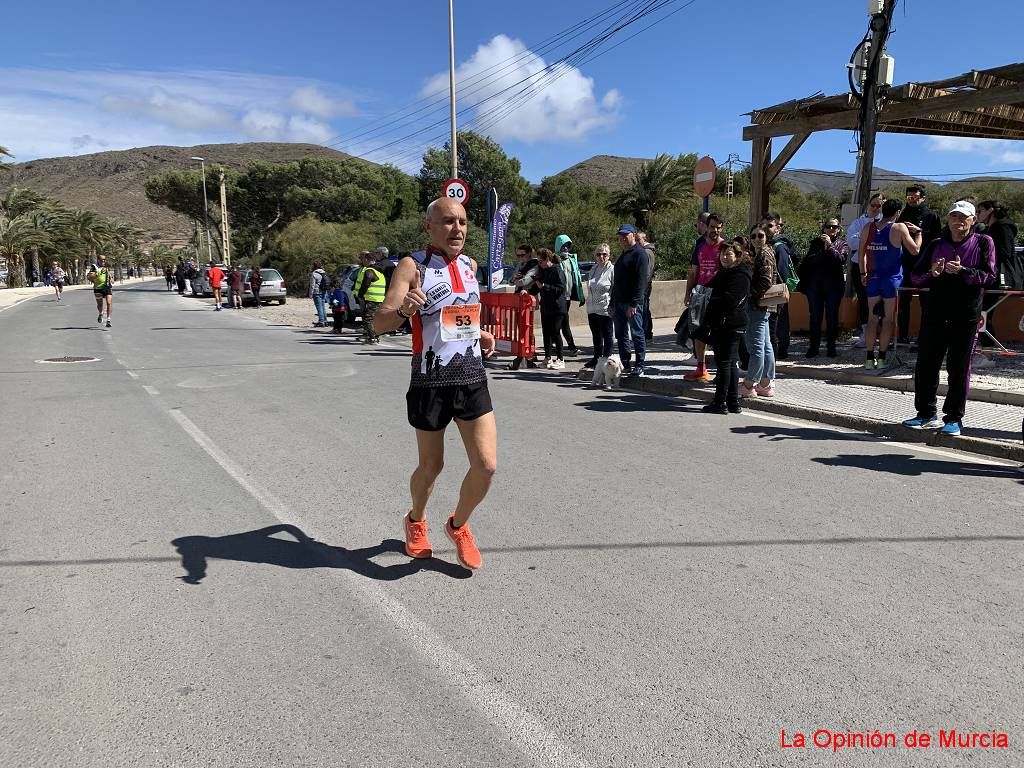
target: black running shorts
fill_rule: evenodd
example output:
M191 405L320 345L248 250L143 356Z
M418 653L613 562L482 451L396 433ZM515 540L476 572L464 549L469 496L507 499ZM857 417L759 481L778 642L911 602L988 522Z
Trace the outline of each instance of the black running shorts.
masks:
M94 288L94 296L107 296L112 295L112 288L108 285L100 288Z
M465 421L471 421L493 411L491 400L486 381L477 384L433 387L412 387L406 395L407 402L408 420L411 426L419 430L430 431L441 431L449 425L453 418Z

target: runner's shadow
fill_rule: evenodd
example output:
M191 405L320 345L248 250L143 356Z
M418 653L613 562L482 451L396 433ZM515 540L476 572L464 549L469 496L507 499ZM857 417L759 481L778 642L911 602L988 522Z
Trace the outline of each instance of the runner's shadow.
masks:
M792 428L761 425L749 425L740 427L735 427L730 430L736 434L751 434L756 435L760 438L766 438L772 442L788 440L811 440L834 441L844 440L866 442L874 441L872 436L817 428L807 427Z
M998 479L1009 479L1024 485L1024 474L1019 467L996 464L980 464L965 462L925 459L902 454L864 455L841 455L831 458L818 457L811 460L817 463L833 467L851 467L907 476L922 476L926 474L971 476Z
M242 562L263 563L292 569L325 568L345 569L374 580L392 581L423 571L432 571L454 578L469 578L473 572L459 565L436 559L406 559L402 542L392 539L382 541L379 545L356 549L332 546L312 539L294 525L279 524L257 530L217 537L199 536L180 537L171 542L182 557L181 563L187 574L180 579L190 584L198 584L206 577L208 559L231 560ZM390 565L380 565L372 559L383 553L397 553L403 557L403 561ZM275 538L276 533L288 533L297 541Z
M613 399L617 391L608 392L600 390L603 394L610 396L575 404L580 407L597 412L632 412L643 411L648 412L659 411L663 412L698 413L702 403L695 404L679 402L663 398L629 394Z
M95 325L97 326L75 326L57 327L53 327L50 329L56 331L71 330L101 331L105 330L101 326Z

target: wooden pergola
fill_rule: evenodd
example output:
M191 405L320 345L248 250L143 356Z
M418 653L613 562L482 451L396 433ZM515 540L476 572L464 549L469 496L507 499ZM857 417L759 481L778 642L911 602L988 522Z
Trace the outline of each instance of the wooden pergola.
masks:
M1024 140L1024 66L1023 62L992 69L972 71L946 80L898 85L887 89L880 103L877 130L881 132L1000 139ZM750 223L758 222L769 210L769 186L813 132L829 130L854 130L858 127L859 102L851 93L827 97L821 95L755 110L749 114L752 124L743 129L743 139L752 141ZM772 139L785 136L791 138L773 160Z

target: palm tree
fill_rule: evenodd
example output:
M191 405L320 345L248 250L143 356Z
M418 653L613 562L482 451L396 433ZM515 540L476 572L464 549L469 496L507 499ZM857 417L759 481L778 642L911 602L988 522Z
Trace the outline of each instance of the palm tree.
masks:
M85 273L81 269L81 259L83 255L90 263L108 241L109 226L105 220L93 211L75 209L71 215L71 228L78 243L78 247L74 261L74 272L77 278Z
M13 159L13 156L6 147L0 145L0 157L9 157ZM5 163L0 162L0 170L8 170Z
M73 239L71 231L71 211L52 199L48 199L31 213L34 225L48 235L48 242L44 249L45 254L60 261L72 250L69 246L69 241ZM40 263L40 248L35 246L32 250L33 262L33 268L37 274L42 274Z
M11 217L0 213L0 255L6 259L8 270L8 287L23 287L25 283L25 270L23 258L24 253L34 248L44 247L50 241L46 232L36 227L31 215L25 214Z
M667 154L660 154L655 159L643 163L636 173L630 186L614 194L609 204L610 211L617 215L632 218L640 227L648 227L655 214L683 204L693 198L692 184L693 156L685 154L675 158Z

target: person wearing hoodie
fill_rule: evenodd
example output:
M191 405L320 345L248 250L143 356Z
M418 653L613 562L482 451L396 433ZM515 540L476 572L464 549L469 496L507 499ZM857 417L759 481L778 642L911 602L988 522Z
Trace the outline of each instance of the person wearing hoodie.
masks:
M587 368L595 368L599 359L613 354L613 320L611 316L611 295L613 287L614 269L610 261L610 245L602 242L595 250L595 264L588 275L586 308L593 339L593 357L582 367Z
M561 260L559 266L562 270L565 277L567 307L575 300L582 307L585 303L581 275L579 268L577 254L571 252L575 246L567 234L561 234L555 240L554 253L558 255ZM572 333L567 309L559 332L564 336L567 346L567 353L572 356L578 355L578 351Z
M792 258L794 250L793 244L783 233L783 223L781 214L773 211L765 218L764 225L770 239L770 244L776 255L777 273L782 282L790 283L791 278L795 277ZM771 338L776 360L785 360L788 356L788 350L790 342L790 332L789 309L788 304L783 304L778 309L775 331Z
M962 200L953 204L947 216L947 228L921 255L912 272L914 285L929 288L929 300L924 309L919 345L920 349L914 372L914 384L916 416L903 422L904 426L919 429L941 428L941 434L951 437L960 436L968 395L972 356L978 333L984 289L994 281L996 268L995 245L988 235L972 231L976 216L974 204ZM943 357L946 361L948 390L943 407L944 417L941 423L937 417L937 392Z
M318 320L314 323L314 327L326 327L327 323L325 305L325 296L330 292L330 280L320 262L316 260L312 262L312 269L309 280L308 296L313 299L317 314Z
M917 183L906 187L906 202L897 222L913 224L922 231L921 248L926 248L929 243L939 237L942 227L938 217L925 203L926 193L925 188ZM897 343L908 343L911 308L913 295L917 295L922 311L927 298L927 294L915 294L909 291L905 291L900 294L897 311ZM917 256L912 256L904 250L903 259L903 288L912 288L911 273L917 261Z
M539 269L535 281L540 297L540 307L546 368L560 370L565 368L560 331L563 318L567 310L565 275L558 261L558 256L546 248L538 250ZM554 344L554 358L550 355Z
M742 412L739 399L738 384L739 380L738 353L740 339L748 323L746 306L749 298L753 268L750 255L731 242L722 242L719 246L720 267L709 284L711 292L703 324L706 328L715 356L717 369L714 400L702 408L703 412L721 414Z
M1009 217L1006 209L995 200L980 201L977 207L978 230L992 238L995 247L996 261L996 272L994 288L1009 290L1024 290L1024 256L1018 256L1015 251L1015 244L1018 231L1017 226Z

